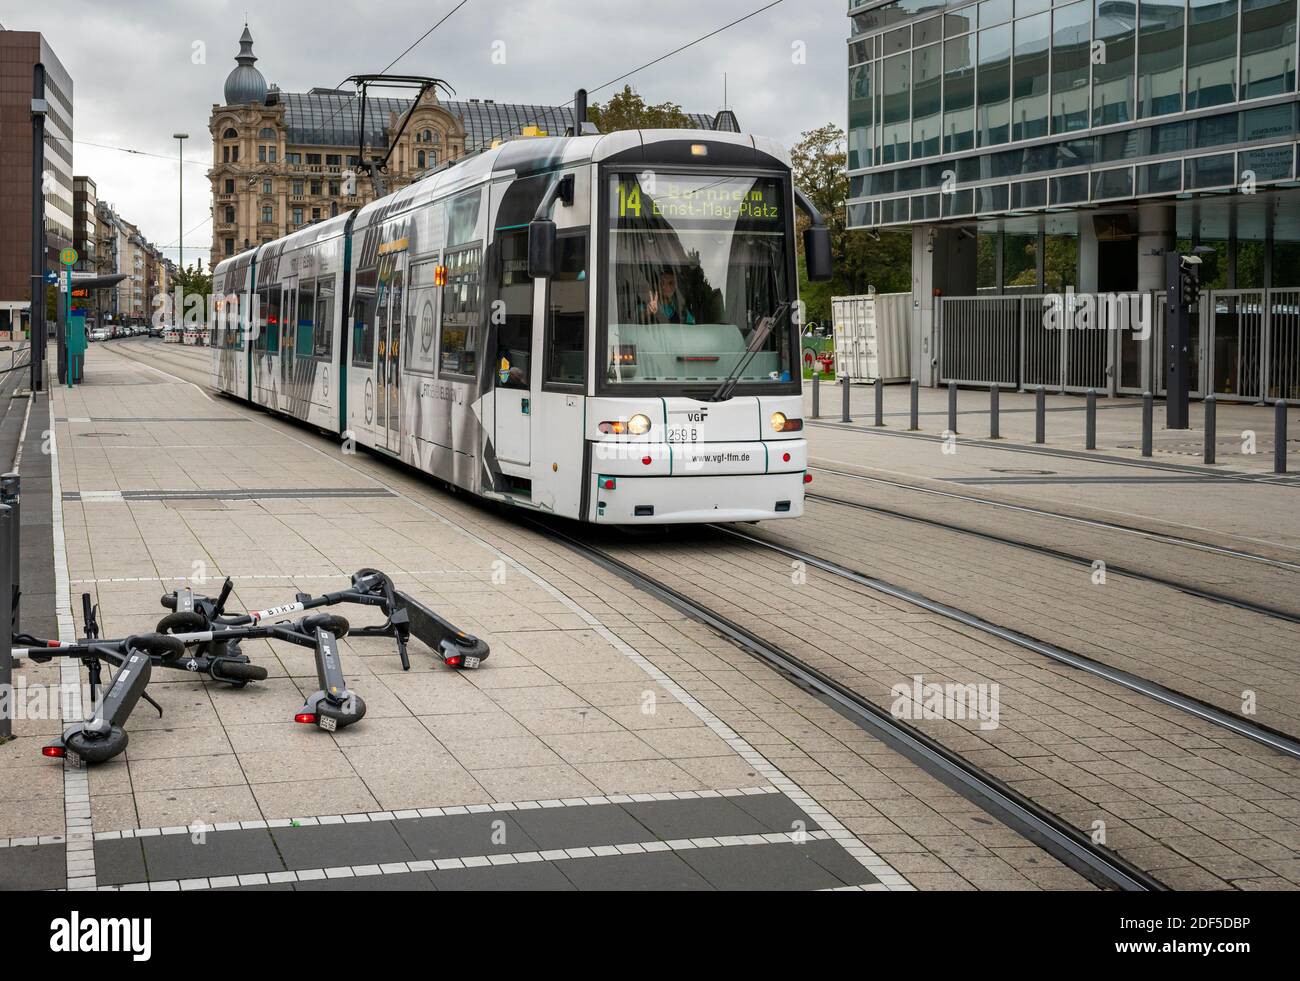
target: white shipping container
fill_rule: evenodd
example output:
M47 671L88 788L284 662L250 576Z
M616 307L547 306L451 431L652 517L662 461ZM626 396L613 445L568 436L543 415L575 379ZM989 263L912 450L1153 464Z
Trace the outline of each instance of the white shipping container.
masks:
M832 298L832 316L834 332L836 375L854 382L868 382L880 377L887 381L900 381L909 379L909 353L911 294L871 294Z

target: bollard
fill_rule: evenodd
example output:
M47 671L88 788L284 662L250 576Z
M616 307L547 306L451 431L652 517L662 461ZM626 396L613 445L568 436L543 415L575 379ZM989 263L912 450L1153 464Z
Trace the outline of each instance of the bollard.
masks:
M994 384L990 389L990 439L1000 439L1000 428L999 417L1000 407L999 403L1000 399L1000 390L998 385Z
M1287 406L1285 400L1279 399L1275 404L1275 430L1274 473L1283 474L1287 472Z
M812 406L811 419L818 419L820 416L820 373L814 369L812 377Z
M919 431L919 383L917 379L913 378L910 382L910 431Z
M1208 465L1216 463L1217 400L1212 393L1203 400L1205 425L1204 442L1204 463Z
M11 567L10 585L11 603L10 613L11 633L17 633L20 619L19 608L21 593L20 561L21 545L20 474L12 472L0 475L0 504L10 507L12 514L9 536L5 541L8 545ZM5 547L0 544L0 551Z
M1035 444L1045 444L1045 387L1040 386L1035 389Z
M880 427L884 427L884 399L883 378L877 377L874 383L875 405L875 426Z
M842 415L841 422L846 423L851 423L850 406L850 382L847 376L842 381L843 390L842 407Z
M948 392L948 430L954 434L958 432L957 425L957 386L955 382L950 382Z
M1085 449L1096 450L1096 428L1097 394L1096 389L1089 389L1086 393L1086 418Z
M1147 390L1143 395L1141 446L1141 455L1145 457L1152 457L1152 436L1154 403L1153 394Z
M7 742L13 736L12 723L14 712L13 687L12 634L9 630L0 631L0 744ZM11 525L14 517L12 509L6 505L0 504L0 625L10 621L11 585L12 566L9 551L12 545Z

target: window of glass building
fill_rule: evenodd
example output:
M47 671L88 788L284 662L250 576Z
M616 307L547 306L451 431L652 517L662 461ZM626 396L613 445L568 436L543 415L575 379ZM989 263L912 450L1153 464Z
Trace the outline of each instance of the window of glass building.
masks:
M849 71L848 134L848 166L850 170L874 165L872 127L873 122L871 81L872 77L872 64L857 65Z
M1078 287L1079 240L1077 234L1063 234L1048 234L1044 236L1044 258L1043 267L1045 292L1055 293L1064 292L1067 287Z
M1050 32L1050 14L1043 13L1014 22L1013 102L1013 140L1030 139L1048 135L1048 101L1049 67L1048 40Z
M1242 0L1241 27L1241 99L1251 99L1295 91L1296 85L1296 0Z
M1004 233L1003 256L1003 272L1004 288L1006 292L1033 292L1039 288L1037 269L1037 251L1038 237L1036 233L1013 233L1009 231Z
M997 275L997 251L999 243L999 234L996 228L981 225L977 234L976 249L976 292L997 292L1000 288Z
M887 58L882 62L883 84L881 163L891 163L909 160L910 146L910 80L911 58L910 52Z
M1053 28L1051 62L1051 127L1053 134L1088 128L1091 31L1091 4L1086 0L1056 9L1053 13Z
M1138 115L1143 118L1182 111L1184 28L1184 0L1150 0L1142 5L1140 30L1138 40Z
M942 44L932 44L925 47L916 49L913 54L912 154L914 158L935 155L940 152L941 126Z
M1094 40L1102 42L1104 59L1093 67L1093 85L1092 114L1094 127L1133 121L1134 117L1134 82L1135 60L1134 4L1115 5L1109 0L1095 0Z
M1012 0L986 0L979 4L978 25L981 29L1005 23L1011 19L1013 10Z
M972 149L974 145L974 95L975 69L974 56L975 34L949 39L944 45L943 116L944 152L949 153Z
M1004 26L979 31L978 40L978 67L976 81L977 98L976 127L978 146L988 146L1008 142L1010 126L1011 25Z

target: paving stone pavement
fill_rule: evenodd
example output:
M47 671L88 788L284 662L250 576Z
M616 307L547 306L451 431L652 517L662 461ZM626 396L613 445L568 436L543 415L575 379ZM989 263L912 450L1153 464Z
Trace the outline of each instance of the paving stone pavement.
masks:
M242 692L159 670L150 690L166 711L160 720L143 704L130 719L131 743L125 756L88 772L95 835L222 827L324 815L390 815L448 806L481 808L528 801L612 801L641 794L709 797L743 787L773 792L761 759L794 805L848 846L856 835L878 858L859 884L925 888L1088 888L1084 880L768 669L646 597L613 587L601 572L506 519L367 455L344 456L325 439L207 395L104 349L87 385L55 396L70 593L92 592L108 635L151 629L161 614L160 593L201 577L214 593L225 575L235 576L234 606L263 607L298 592L332 589L358 567L381 566L424 601L492 644L492 657L479 672L451 673L417 652L408 675L384 640L345 639L340 646L349 681L370 704L364 723L332 735L295 726L289 717L304 693L315 688L310 653L261 642L244 648L272 677ZM0 882L22 849L58 849L64 806L58 766L32 752L59 724L46 722L0 752L15 791L0 807ZM725 888L743 884L741 850L722 846L714 856L673 854L708 883ZM571 884L595 888L616 873L556 858ZM167 370L206 369L205 352L167 352L150 359ZM523 565L516 568L465 537L466 531ZM636 858L646 876L665 874L660 859ZM377 486L392 496L330 496ZM674 696L674 690L697 702L712 726ZM218 882L207 887L281 885L286 882ZM782 869L780 845L770 843L771 865ZM667 820L653 835L683 834Z

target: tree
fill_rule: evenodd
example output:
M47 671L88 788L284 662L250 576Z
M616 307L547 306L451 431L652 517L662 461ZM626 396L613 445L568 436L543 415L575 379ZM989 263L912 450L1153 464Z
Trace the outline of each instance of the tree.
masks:
M802 253L802 234L799 238L800 267L800 294L806 306L808 320L830 319L832 296L862 294L872 286L879 292L911 292L911 232L882 232L878 239L861 230L847 229L846 201L849 193L845 134L836 124L829 124L803 133L801 139L791 150L794 184L803 191L822 214L830 231L834 276L830 281L814 283L808 281ZM797 211L797 230L801 233L808 223L807 217Z
M595 124L600 131L605 133L633 129L670 129L691 128L694 124L691 119L682 109L680 105L667 101L657 105L649 105L628 84L621 91L612 96L604 106L593 102L588 109L588 119Z
M212 279L211 274L203 271L201 259L197 266L192 266L177 270L174 278L173 291L178 287L182 289L184 296L197 295L207 298L211 293L212 287Z

